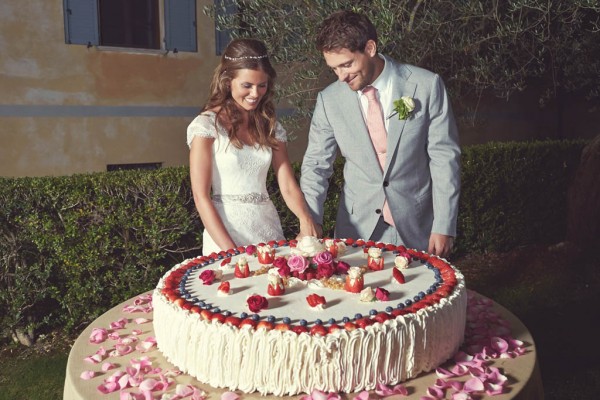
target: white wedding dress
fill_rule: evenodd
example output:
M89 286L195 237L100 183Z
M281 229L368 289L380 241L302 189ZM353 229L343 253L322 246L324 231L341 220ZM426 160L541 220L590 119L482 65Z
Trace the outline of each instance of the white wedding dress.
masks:
M195 137L214 138L213 147L212 176L212 197L213 203L231 237L237 246L242 246L275 240L285 239L276 209L270 199L266 187L266 181L272 158L272 149L267 147L262 149L257 146L243 146L240 150L231 144L226 130L220 125L215 129L215 112L203 112L190 123L187 130L187 143L189 147ZM203 235L203 255L229 249L220 249L205 228ZM287 140L286 132L278 122L276 128L276 139L284 144Z

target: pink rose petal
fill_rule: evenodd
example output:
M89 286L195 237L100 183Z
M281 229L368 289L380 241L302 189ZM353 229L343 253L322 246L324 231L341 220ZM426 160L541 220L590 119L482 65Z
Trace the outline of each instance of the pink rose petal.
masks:
M379 383L376 388L375 393L382 397L386 397L391 396L397 394L401 395L406 396L408 395L408 391L405 386L401 385L401 384L390 387L386 385Z
M366 391L361 391L358 395L353 398L355 400L369 400L369 392L365 390Z
M107 339L108 335L108 331L106 329L102 328L94 328L91 333L90 336L90 343L93 343L98 344L103 342Z
M101 392L101 393L106 394L114 392L120 389L116 382L106 382L101 384L96 388Z
M118 320L110 323L110 328L115 330L118 329L124 329L124 328L127 323L127 319L125 318L121 318Z
M96 374L95 371L86 370L81 373L80 378L84 380L89 380L95 377Z
M103 363L101 368L103 372L106 372L113 369L117 367L117 365L113 363L108 362L104 362L106 363Z
M239 398L239 394L238 396L235 392L227 391L221 395L221 400L238 400Z
M464 387L463 385L463 390L468 393L484 391L484 385L482 381L478 378L471 378L465 382Z

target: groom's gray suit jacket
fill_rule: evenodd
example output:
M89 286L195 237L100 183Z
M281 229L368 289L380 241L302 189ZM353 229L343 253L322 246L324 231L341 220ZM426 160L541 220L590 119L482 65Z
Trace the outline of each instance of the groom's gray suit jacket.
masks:
M400 120L396 114L389 119L386 164L382 173L370 139L360 106L358 95L344 82L336 81L319 93L310 127L308 147L302 164L301 187L316 222L322 223L328 183L338 151L345 158L344 185L340 198L336 222L335 237L369 239L377 224L386 196L403 245L427 251L429 237L432 232L455 236L460 186L460 150L456 125L444 84L438 75L418 67L397 63L386 56L386 61L392 67L393 99L408 96L414 99L416 107L407 120Z

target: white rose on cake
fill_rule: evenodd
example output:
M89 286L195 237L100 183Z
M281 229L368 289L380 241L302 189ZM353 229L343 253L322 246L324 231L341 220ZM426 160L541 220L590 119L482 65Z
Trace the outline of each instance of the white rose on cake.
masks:
M291 253L301 255L305 257L312 257L317 253L325 251L325 247L323 243L317 238L312 236L305 236L297 242L296 247L291 249Z

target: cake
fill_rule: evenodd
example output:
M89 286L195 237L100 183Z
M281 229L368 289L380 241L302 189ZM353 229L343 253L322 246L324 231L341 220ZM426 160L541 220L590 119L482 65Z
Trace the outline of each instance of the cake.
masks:
M319 391L349 393L400 383L437 367L456 353L463 340L466 316L467 295L463 275L446 260L403 247L361 240L323 240L307 237L298 242L294 240L262 243L186 260L174 266L162 277L153 293L154 325L157 346L167 359L182 371L213 387L281 396Z

